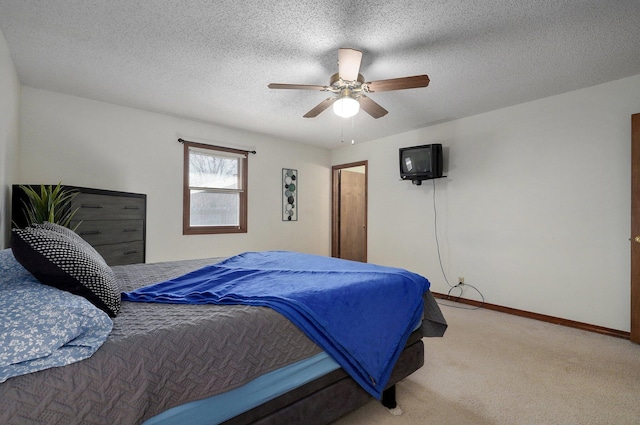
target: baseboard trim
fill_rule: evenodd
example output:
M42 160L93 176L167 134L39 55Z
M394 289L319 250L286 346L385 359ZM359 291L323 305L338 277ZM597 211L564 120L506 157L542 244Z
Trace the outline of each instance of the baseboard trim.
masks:
M433 296L436 298L454 301L460 303L488 309L527 318L574 328L597 333L624 339L630 339L630 332L623 331L599 326L551 316L503 306L462 298L455 297L440 293L432 292Z

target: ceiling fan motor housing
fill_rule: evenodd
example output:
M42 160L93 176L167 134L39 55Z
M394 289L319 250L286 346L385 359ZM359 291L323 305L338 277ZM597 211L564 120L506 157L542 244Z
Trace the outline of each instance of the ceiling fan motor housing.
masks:
M353 92L357 92L362 90L365 81L362 74L358 74L358 78L354 81L350 81L344 80L340 78L339 73L333 74L330 79L330 86L335 90L331 90L338 93L345 88L349 88Z

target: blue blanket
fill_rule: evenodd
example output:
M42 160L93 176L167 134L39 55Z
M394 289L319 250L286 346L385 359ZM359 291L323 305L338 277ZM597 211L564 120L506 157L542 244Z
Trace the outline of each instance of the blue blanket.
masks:
M429 282L424 277L401 269L307 254L279 251L247 252L168 281L145 287L123 294L124 301L200 304L239 304L269 307L281 313L299 327L316 343L326 351L369 393L379 399L389 379L392 370L410 334L422 316L423 308L422 295L429 289Z

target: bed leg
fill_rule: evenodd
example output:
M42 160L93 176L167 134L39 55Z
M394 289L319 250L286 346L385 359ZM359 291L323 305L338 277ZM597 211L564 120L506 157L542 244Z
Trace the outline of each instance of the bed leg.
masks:
M394 385L383 391L381 402L383 406L387 408L390 414L395 415L393 416L398 416L404 414L401 408L397 406L396 395L396 389L395 385Z
M385 407L389 409L393 409L397 407L396 394L396 389L395 385L392 386L383 391L382 395L381 402Z

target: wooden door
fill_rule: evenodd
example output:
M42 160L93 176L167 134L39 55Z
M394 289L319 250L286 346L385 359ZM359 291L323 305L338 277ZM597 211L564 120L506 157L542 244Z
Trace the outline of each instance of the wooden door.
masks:
M366 262L366 234L365 214L366 206L364 202L365 174L362 172L349 171L349 169L342 169L340 175L340 258L358 261Z
M332 171L332 257L367 262L367 161L334 166Z
M631 175L632 179L631 186L631 291L631 339L633 342L640 343L640 114L633 114L632 118Z

